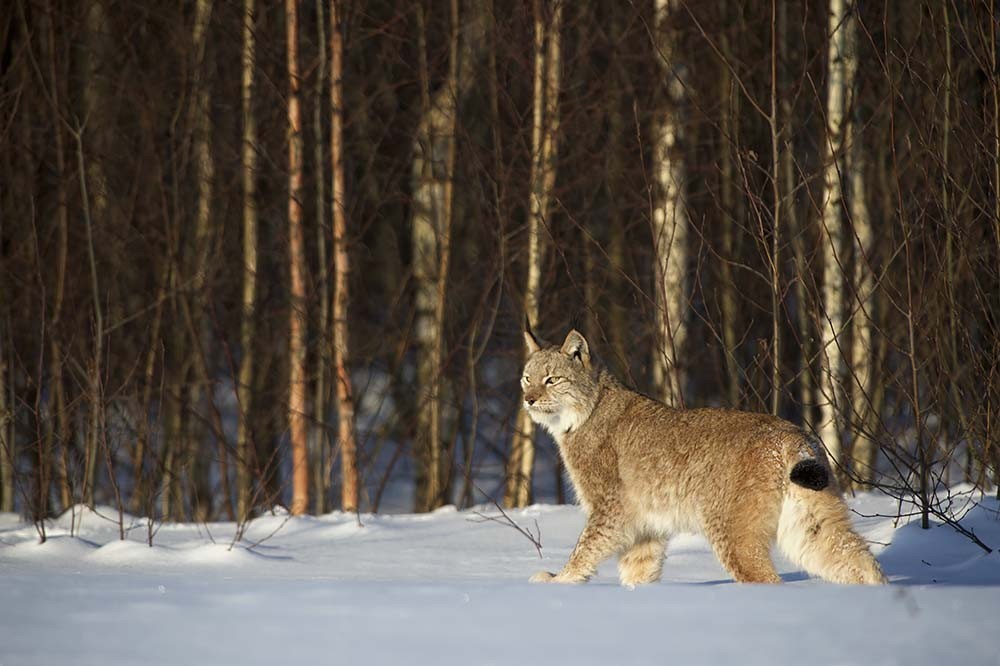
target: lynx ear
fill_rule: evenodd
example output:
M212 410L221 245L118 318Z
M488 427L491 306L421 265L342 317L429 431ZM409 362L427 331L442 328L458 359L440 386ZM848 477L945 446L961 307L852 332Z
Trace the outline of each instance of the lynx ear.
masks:
M544 346L541 341L535 337L531 329L530 322L526 315L525 320L525 325L524 338L529 355L539 351Z
M567 335L561 348L561 352L571 357L580 361L585 368L590 368L590 355L589 346L583 335L573 328Z

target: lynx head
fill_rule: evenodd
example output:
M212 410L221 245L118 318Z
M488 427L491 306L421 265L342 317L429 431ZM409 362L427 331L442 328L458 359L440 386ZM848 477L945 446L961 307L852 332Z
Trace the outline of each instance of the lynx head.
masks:
M590 415L597 403L598 392L597 371L592 361L588 343L581 333L575 330L570 331L561 346L549 346L539 341L528 328L524 335L528 351L528 356L521 380L521 384L524 395L524 406L533 421L545 427L555 436L559 437L579 427Z

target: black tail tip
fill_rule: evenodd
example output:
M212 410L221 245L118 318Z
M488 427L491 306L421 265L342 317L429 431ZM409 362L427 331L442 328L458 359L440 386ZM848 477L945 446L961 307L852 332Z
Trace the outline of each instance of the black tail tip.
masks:
M794 483L808 489L815 490L821 490L827 487L830 481L829 472L825 466L815 460L807 459L799 462L793 466L790 475L790 480Z

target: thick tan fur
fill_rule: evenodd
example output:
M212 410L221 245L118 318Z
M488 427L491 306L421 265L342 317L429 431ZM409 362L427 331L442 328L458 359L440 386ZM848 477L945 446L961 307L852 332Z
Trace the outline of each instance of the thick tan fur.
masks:
M561 347L546 347L526 332L530 353L522 379L525 406L534 421L547 428L555 438L578 499L587 514L587 523L566 565L558 574L540 572L531 578L536 582L580 583L591 577L602 560L618 555L621 584L636 585L660 580L667 539L677 532L703 533L723 565L737 582L781 582L769 555L774 543L807 572L838 583L877 584L887 581L864 541L854 532L822 447L797 426L774 416L722 409L674 409L622 386L612 375L591 359L588 343L579 332L571 331ZM823 490L813 490L790 482L791 468L804 460L829 481Z

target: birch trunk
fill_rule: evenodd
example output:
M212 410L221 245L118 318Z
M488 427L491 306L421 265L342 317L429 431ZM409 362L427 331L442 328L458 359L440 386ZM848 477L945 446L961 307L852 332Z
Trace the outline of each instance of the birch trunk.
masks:
M680 116L686 97L673 36L668 25L671 17L680 5L679 0L655 0L660 84L665 92L665 104L655 121L653 155L654 180L657 190L657 203L652 212L652 230L654 250L657 258L657 310L658 350L653 354L652 379L661 399L668 405L683 406L683 389L685 374L680 359L687 333L685 318L688 300L686 272L689 219L683 190L686 179L685 167L677 151L683 140L683 127Z
M850 120L844 114L846 84L844 56L847 48L848 29L846 24L851 20L846 0L829 0L828 21L829 36L827 70L826 122L821 220L824 244L823 282L822 286L823 314L821 321L821 343L822 387L824 398L820 406L819 434L835 466L843 464L840 427L842 396L842 364L841 337L845 324L844 320L842 252L844 238L843 211L843 191L840 177L845 134Z
M256 197L257 145L257 129L253 106L255 60L255 0L245 0L243 19L242 81L241 88L243 129L241 152L243 196L242 242L243 254L241 325L241 355L238 384L239 419L237 437L237 521L246 522L251 510L251 462L254 458L250 419L254 379L254 362L256 279L258 255L257 240L258 215Z
M562 1L558 0L554 3L550 22L547 26L540 0L534 0L535 36L532 153L528 226L528 268L524 306L525 316L528 322L538 322L540 313L541 272L545 241L548 236L548 210L556 175L555 158L559 124L559 95L560 89ZM535 455L533 438L534 426L523 407L518 414L508 465L505 504L509 507L523 507L530 503L534 459Z
M417 129L413 153L411 237L415 288L415 332L417 352L418 409L415 448L417 468L416 511L430 511L445 502L445 468L441 406L443 389L444 319L452 218L452 201L458 103L468 92L473 82L473 66L483 52L485 44L485 11L482 0L471 3L464 25L461 29L457 0L451 0L452 29L447 82L431 97L425 58L425 29L422 12L418 12L421 59L422 99L423 113Z
M303 147L299 90L300 84L298 60L298 0L286 0L286 27L287 67L289 82L288 117L289 143L289 188L288 211L290 293L289 364L289 382L288 415L292 462L292 498L290 511L293 516L307 512L309 491L306 356L306 302L305 279L306 259L304 249L303 216L303 192L302 169Z

